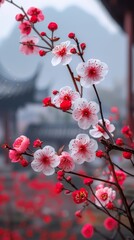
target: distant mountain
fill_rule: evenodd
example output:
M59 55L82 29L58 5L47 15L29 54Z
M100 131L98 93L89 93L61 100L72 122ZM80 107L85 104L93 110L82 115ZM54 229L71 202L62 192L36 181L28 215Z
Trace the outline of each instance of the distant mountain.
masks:
M62 12L59 12L54 9L50 8L45 9L44 14L45 12L46 19L44 23L38 23L39 31L47 31L47 26L50 21L55 21L59 24L59 29L56 34L61 37L61 41L65 41L68 39L67 36L69 32L75 32L81 42L84 42L88 45L85 56L85 59L93 58L97 58L105 62L109 65L109 72L108 76L104 82L100 84L99 88L103 89L103 91L109 90L109 92L116 88L116 83L121 90L125 95L125 87L124 89L126 74L126 37L124 33L120 30L120 32L116 34L111 34L92 16L86 13L82 10L76 7L71 7ZM15 79L16 78L22 76L22 78L27 77L34 72L36 67L39 62L43 62L43 68L37 83L37 87L43 89L46 85L50 84L51 88L53 89L61 87L70 84L70 78L66 68L60 65L52 68L51 61L52 55L47 56L43 58L36 56L25 56L19 52L19 42L20 34L18 28L16 26L10 37L4 41L0 48L1 55L0 56L0 60L7 70L9 74L13 75ZM77 59L74 55L74 59L71 64L74 71L76 66L80 61L80 59Z

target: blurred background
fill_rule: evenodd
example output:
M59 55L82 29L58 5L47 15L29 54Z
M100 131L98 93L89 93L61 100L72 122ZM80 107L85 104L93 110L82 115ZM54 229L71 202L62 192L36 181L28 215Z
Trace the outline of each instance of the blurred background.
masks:
M121 117L118 122L114 122L117 128L117 134L123 124L130 124L131 128L134 129L134 96L133 98L134 90L133 72L134 66L133 60L134 22L134 3L130 0L57 0L28 0L16 0L16 3L23 6L26 11L30 6L35 6L42 9L45 15L45 21L36 25L39 31L48 31L47 28L48 23L53 21L57 23L59 28L56 32L56 36L61 38L59 42L68 40L68 33L74 31L80 42L84 42L88 45L85 54L85 59L93 58L97 58L107 63L109 67L109 73L104 81L97 87L101 98L105 117L107 118L112 117L110 111L111 107L115 106L119 109ZM80 131L74 121L66 114L42 106L42 99L50 95L52 90L59 89L64 86L71 85L70 78L66 68L60 65L56 67L52 67L51 62L51 54L43 58L39 56L26 56L20 53L19 49L20 33L15 19L15 15L21 12L10 4L4 3L0 9L0 108L1 112L0 119L0 144L13 142L15 138L22 134L30 138L32 143L38 137L46 143L58 149L63 143L67 146L70 140L76 136ZM1 148L0 153L0 187L1 191L0 198L0 220L1 224L0 233L1 239L19 240L24 239L53 239L56 233L58 239L66 239L70 240L83 239L79 233L80 229L76 227L74 215L75 209L71 202L70 197L56 195L54 189L56 179L50 178L34 173L30 167L24 169L18 164L11 164L6 153ZM83 222L78 221L81 226L87 220L90 214L90 221L99 225L99 219L101 222L101 216L96 216L91 212L86 211ZM85 95L90 100L96 100L93 89L85 90ZM92 166L88 173L93 171L97 166L97 172L101 165L97 160ZM74 71L79 61L74 55L74 60L70 63ZM80 169L82 172L86 169Z

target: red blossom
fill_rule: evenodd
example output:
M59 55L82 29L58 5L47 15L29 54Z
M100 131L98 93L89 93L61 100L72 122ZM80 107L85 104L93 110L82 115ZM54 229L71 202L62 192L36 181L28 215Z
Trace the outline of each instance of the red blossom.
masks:
M81 230L81 235L82 233L83 237L87 238L91 238L92 237L94 233L94 229L92 225L90 224L85 224Z
M117 229L118 223L118 222L111 217L109 217L105 219L104 223L104 227L109 231L111 231L115 229L116 227Z
M88 197L88 193L86 189L84 188L82 188L78 190L75 190L72 194L73 199L76 204L78 204L82 203L86 201Z

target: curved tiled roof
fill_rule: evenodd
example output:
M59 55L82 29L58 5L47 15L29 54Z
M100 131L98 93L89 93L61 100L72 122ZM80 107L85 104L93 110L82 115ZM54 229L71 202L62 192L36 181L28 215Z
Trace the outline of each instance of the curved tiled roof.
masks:
M120 26L124 29L124 20L125 14L127 11L131 12L131 13L133 16L134 19L134 1L132 0L101 0L101 1L109 12L113 18L117 21ZM133 29L134 31L134 27L133 25ZM134 42L134 39L133 40Z
M4 110L11 109L9 108L15 109L29 101L33 101L34 94L35 90L35 81L37 78L39 74L39 68L37 68L36 72L30 77L26 79L17 80L13 80L12 77L2 70L4 70L0 65L0 110Z

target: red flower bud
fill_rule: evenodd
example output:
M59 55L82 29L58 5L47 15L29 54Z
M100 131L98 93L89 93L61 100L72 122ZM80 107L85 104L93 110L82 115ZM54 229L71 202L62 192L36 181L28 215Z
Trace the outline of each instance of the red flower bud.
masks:
M64 186L61 182L57 182L55 186L55 189L56 193L59 193L63 191L64 187Z
M46 55L46 52L43 50L39 50L39 54L41 57Z
M82 218L81 210L79 210L75 212L75 216L81 218Z
M50 22L48 25L48 29L52 31L54 31L58 29L58 27L57 23L54 22Z
M70 51L72 54L76 54L77 52L75 48L71 48L73 49L70 49Z
M57 173L57 176L63 177L64 176L64 172L61 170L60 169Z
M89 178L84 178L83 182L84 184L89 186L93 183L93 179Z
M42 36L46 36L46 33L45 32L41 32L40 35Z
M129 138L130 137L132 137L132 131L131 131L129 126L124 126L121 130L121 131L125 136Z
M75 37L75 33L72 32L68 34L68 36L70 39L74 39Z
M80 46L83 51L86 47L86 44L85 43L81 43Z
M72 179L71 176L69 176L65 179L69 182L71 182Z
M57 90L53 90L52 94L53 92L53 95L56 95L60 92Z
M114 204L111 202L109 202L106 206L107 209L112 210L114 208Z
M17 14L15 17L16 21L23 21L23 20L25 16L22 14Z
M117 138L116 140L116 144L120 146L124 145L123 139L121 138Z
M51 106L52 105L51 102L51 97L47 97L42 100L42 101L45 107L47 106Z
M97 152L96 150L96 156L100 158L104 157L104 152L102 150L98 150Z
M123 155L123 157L127 159L131 159L132 155L133 154L129 152L125 152L124 150Z
M41 147L43 142L44 141L39 140L41 139L36 139L33 144L33 147L36 148Z
M22 158L20 162L20 163L23 167L27 167L29 164L29 163L26 159Z

